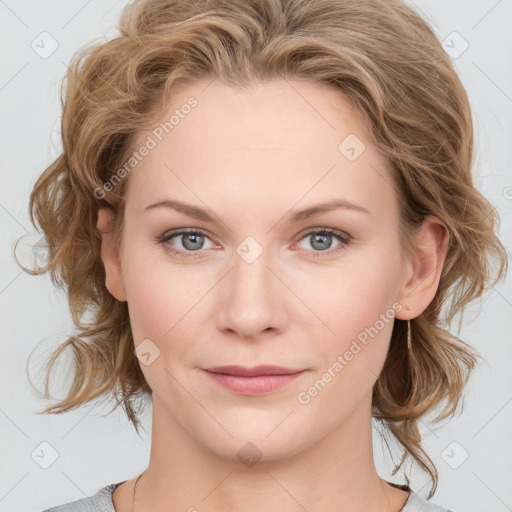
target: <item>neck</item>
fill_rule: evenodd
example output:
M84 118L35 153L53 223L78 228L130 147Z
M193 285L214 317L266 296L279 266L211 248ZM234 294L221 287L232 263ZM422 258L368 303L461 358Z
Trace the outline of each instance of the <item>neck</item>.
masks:
M174 418L168 416L154 396L153 403L153 420L150 462L136 488L135 512L168 510L169 504L176 510L211 512L221 511L229 512L244 511L295 512L300 509L345 512L380 512L398 510L397 503L404 504L407 497L403 490L393 489L382 481L377 473L373 460L371 420L362 424L362 419L368 416L369 403L359 411L355 411L342 425L314 443L306 439L307 448L285 456L263 449L258 451L261 457L255 464L240 461L238 450L232 450L229 457L221 445L217 453L202 444ZM231 445L246 446L241 452L256 454L244 439L237 442L230 440Z

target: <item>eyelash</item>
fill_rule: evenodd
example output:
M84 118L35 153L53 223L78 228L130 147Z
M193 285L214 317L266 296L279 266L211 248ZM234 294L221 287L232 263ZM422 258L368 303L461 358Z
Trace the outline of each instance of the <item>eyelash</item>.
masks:
M173 238L185 234L199 234L208 238L208 234L200 229L191 228L168 232L157 238L155 241L164 246L165 251L171 254L182 256L186 258L191 258L200 257L203 250L193 251L184 251L165 244ZM303 233L299 240L300 241L309 236L320 233L332 235L338 239L341 243L336 248L323 251L312 251L312 256L316 258L319 257L326 257L331 256L346 248L350 244L352 237L346 233L332 228L319 228L317 229L313 229Z

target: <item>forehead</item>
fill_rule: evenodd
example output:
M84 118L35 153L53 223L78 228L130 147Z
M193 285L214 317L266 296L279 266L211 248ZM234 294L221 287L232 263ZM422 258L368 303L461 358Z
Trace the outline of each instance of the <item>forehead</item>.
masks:
M225 149L243 144L247 148L258 146L276 149L301 146L303 150L331 149L338 152L337 144L345 132L355 133L361 139L370 142L370 131L361 114L341 91L324 83L305 80L277 80L272 82L256 84L247 89L230 86L216 79L179 86L167 104L160 103L153 122L147 131L139 134L138 143L143 143L144 135L152 133L155 140L172 139L178 146L198 132L203 139L203 149L211 146Z
M365 203L375 209L393 206L394 194L386 167L387 163L372 144L369 129L362 115L339 90L322 83L302 80L283 80L257 85L246 90L229 86L217 79L188 85L177 90L168 104L158 109L153 124L138 134L135 149L150 141L152 147L131 174L127 202L139 209L152 200L163 199L166 194L185 196L191 199L208 198L212 206L221 206L228 198L231 205L244 209L251 205L261 205L261 198L288 208L302 199L310 203L318 199L333 199L339 197L355 202Z

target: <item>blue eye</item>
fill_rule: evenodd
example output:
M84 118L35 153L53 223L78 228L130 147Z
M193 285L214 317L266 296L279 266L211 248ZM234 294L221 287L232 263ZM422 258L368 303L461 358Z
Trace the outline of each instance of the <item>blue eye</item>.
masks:
M207 233L199 229L189 228L166 233L155 241L159 243L163 244L166 251L171 254L189 258L199 257L203 256L204 246L205 240L209 240ZM300 241L311 237L311 242L312 250L308 250L315 257L320 257L329 256L345 248L350 242L351 236L341 231L330 228L317 228L319 229L310 230L302 234ZM181 238L181 246L184 248L176 248L170 241ZM337 239L339 243L334 249L330 248L333 238Z
M204 239L208 239L206 233L200 230L194 229L186 229L166 234L157 241L165 245L164 246L166 251L170 253L186 257L192 257L201 256L199 255L192 254L203 250ZM183 249L176 248L169 244L170 240L181 237L181 244Z
M313 248L312 253L314 257L318 257L329 256L343 249L349 244L351 237L346 233L330 228L323 228L319 229L311 230L305 233L301 239L302 240L309 238L311 239L310 245ZM339 243L335 247L333 250L331 247L333 238L337 239Z

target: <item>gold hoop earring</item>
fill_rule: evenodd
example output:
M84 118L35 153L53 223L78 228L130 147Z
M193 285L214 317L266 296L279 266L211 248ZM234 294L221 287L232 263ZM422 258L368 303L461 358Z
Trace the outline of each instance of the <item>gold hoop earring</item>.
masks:
M411 351L412 344L411 339L412 338L411 333L411 329L410 320L407 320L407 346L409 351Z

